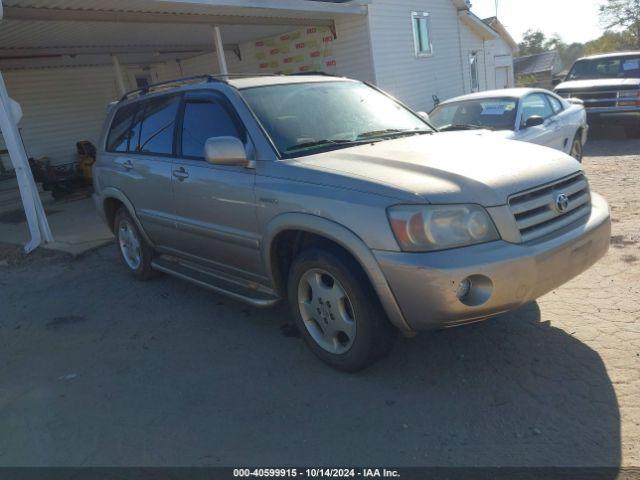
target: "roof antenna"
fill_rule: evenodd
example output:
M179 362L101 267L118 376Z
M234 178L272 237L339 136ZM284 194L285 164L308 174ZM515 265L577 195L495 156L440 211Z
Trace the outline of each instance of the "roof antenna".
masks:
M499 0L495 0L495 17L498 18L498 12L499 4Z

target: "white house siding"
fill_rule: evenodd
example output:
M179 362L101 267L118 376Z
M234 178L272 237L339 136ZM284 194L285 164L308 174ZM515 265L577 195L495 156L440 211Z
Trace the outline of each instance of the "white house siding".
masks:
M450 0L375 0L369 7L369 18L375 75L377 84L400 99L411 107L418 110L430 110L433 106L433 94L442 100L470 92L470 73L468 56L464 53L473 49L482 50L482 41L459 22L457 9ZM431 40L433 47L433 54L428 57L416 57L415 53L411 15L412 11L429 13ZM485 81L483 72L480 76L482 88Z
M53 164L69 163L76 160L76 141L89 140L95 144L99 137L108 104L117 97L113 68L109 67L88 67L9 71L3 73L10 96L21 104L23 111L23 118L19 125L27 153L32 158L48 157Z
M485 42L485 50L488 84L487 89L501 88L496 83L496 68L507 68L507 75L508 87L511 88L515 86L515 82L513 64L513 52L507 43L502 38Z
M471 73L470 56L473 52L477 52L478 66L478 70L479 90L486 90L491 88L488 80L486 54L486 42L468 28L463 22L460 23L462 46L462 54L464 82L464 91L460 94L471 93ZM443 97L441 100L445 100Z

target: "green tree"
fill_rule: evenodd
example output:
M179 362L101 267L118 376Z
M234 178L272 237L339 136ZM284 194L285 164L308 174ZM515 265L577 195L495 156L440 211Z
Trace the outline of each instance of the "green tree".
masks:
M620 51L633 49L635 40L628 32L619 32L607 31L602 36L595 40L589 42L585 44L585 54L590 55Z
M600 7L600 18L603 25L608 30L627 32L630 37L631 48L640 48L640 0L607 0Z
M519 52L520 56L532 55L542 53L546 51L545 43L547 42L547 38L543 32L539 30L527 30L523 36L523 40L519 44Z

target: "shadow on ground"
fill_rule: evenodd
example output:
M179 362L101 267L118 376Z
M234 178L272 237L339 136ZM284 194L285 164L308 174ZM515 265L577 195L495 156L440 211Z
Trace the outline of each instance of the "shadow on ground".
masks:
M634 135L629 136L622 127L616 126L610 126L594 125L590 127L589 136L589 140L585 148L585 155L594 157L623 156L638 155L640 152L640 135Z
M300 339L283 334L279 327L289 320L284 307L267 311L252 309L166 276L144 284L133 280L115 262L115 247L108 247L68 264L50 264L44 269L11 267L0 291L0 302L7 313L0 320L0 344L5 360L0 369L0 465L240 465L555 466L620 466L620 418L615 393L600 356L569 333L548 325L535 303L486 323L399 340L390 357L359 375L340 374L322 365L309 353ZM36 275L39 281L28 290L14 286Z

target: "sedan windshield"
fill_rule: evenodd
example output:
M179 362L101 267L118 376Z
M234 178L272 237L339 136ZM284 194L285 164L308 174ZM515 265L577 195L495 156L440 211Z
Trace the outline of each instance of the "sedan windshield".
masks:
M610 57L598 59L582 60L576 62L569 74L567 80L597 79L600 78L640 78L640 56L626 56L624 57Z
M430 119L434 126L443 131L476 129L505 130L514 130L517 108L517 100L512 98L487 98L448 103L441 105L431 112Z
M264 127L282 156L286 158L357 145L396 137L432 133L432 129L418 116L382 93L362 83L347 81L328 81L266 86L243 89L241 93Z

